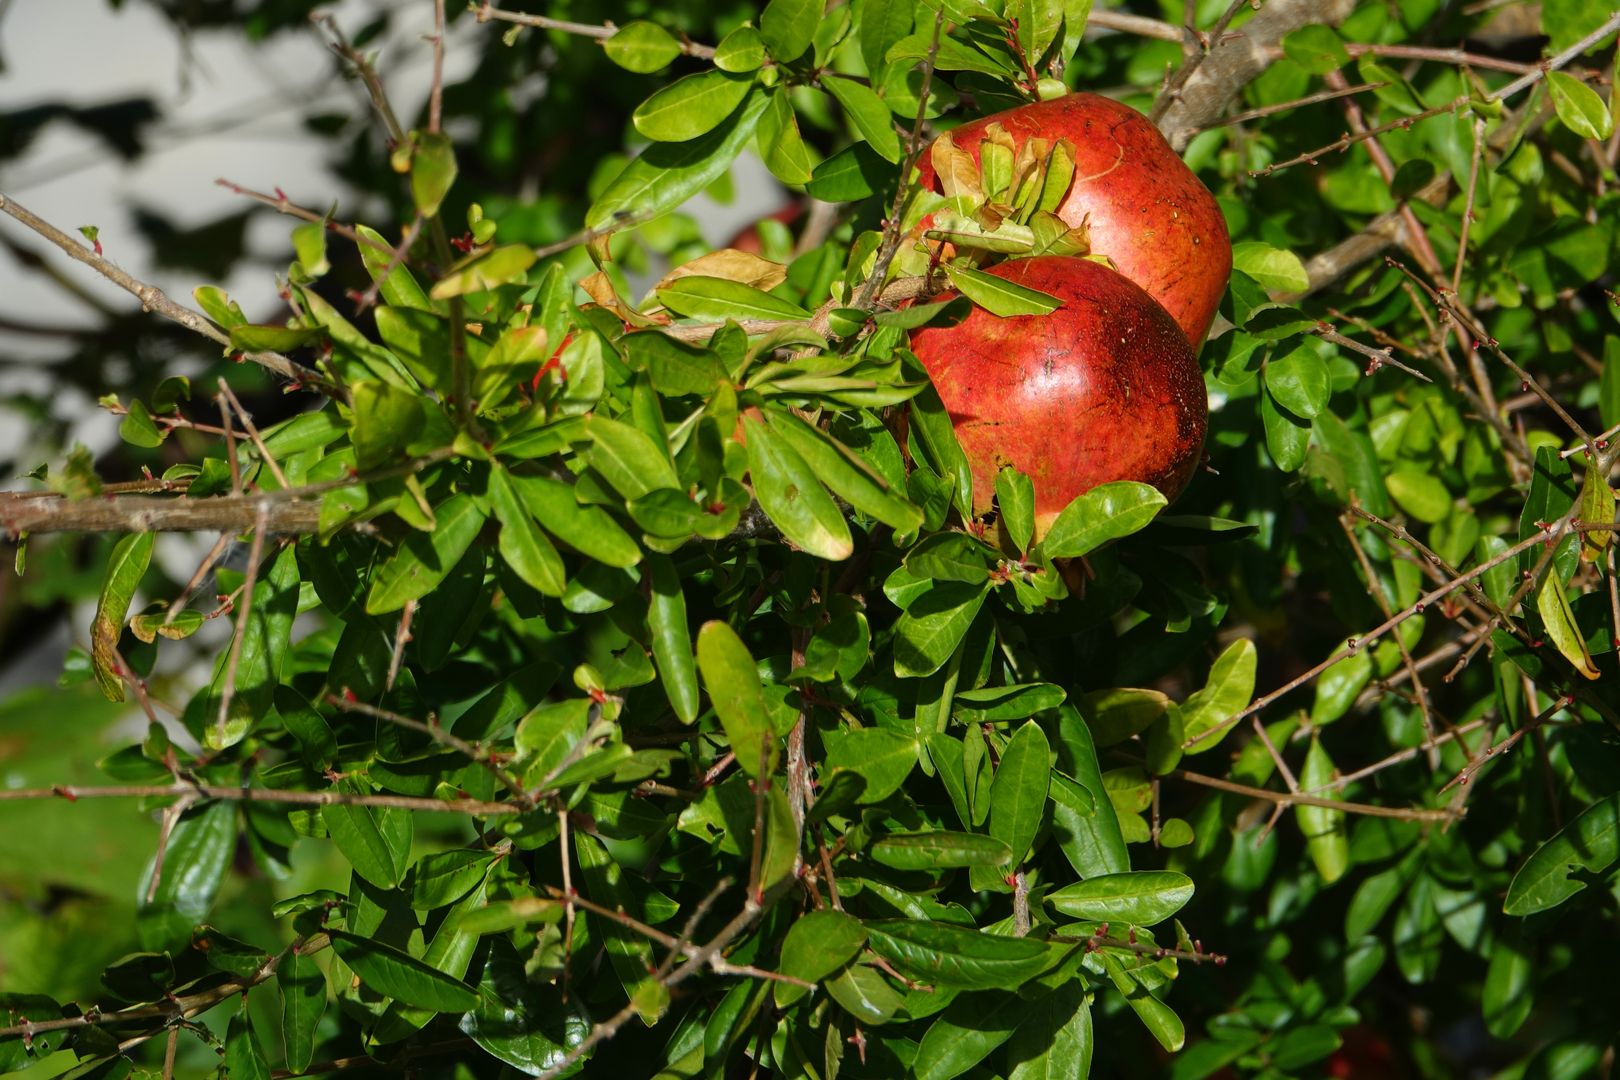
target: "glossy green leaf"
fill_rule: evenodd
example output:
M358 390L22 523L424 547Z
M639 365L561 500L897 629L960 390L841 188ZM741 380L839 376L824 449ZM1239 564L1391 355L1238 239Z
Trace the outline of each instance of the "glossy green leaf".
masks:
M1407 465L1398 468L1386 476L1385 482L1390 495L1401 509L1420 521L1433 524L1445 520L1452 511L1453 497L1439 477L1420 467Z
M1165 714L1171 703L1162 692L1131 688L1115 688L1086 694L1079 703L1098 746L1105 747L1120 743L1144 731Z
M327 1005L327 979L315 960L294 950L283 958L276 975L282 1003L282 1030L287 1067L294 1071L304 1071L312 1061L317 1031Z
M328 930L334 952L357 974L363 983L380 993L411 1006L437 1012L460 1013L476 1007L479 1002L476 992L461 980L450 976L398 949L379 941L340 930Z
M154 532L135 532L122 537L114 546L103 581L95 614L91 626L91 656L96 680L104 696L111 701L125 701L125 692L117 650L119 640L132 599L149 566L155 539Z
M1260 395L1260 410L1268 451L1279 469L1285 472L1297 471L1304 463L1308 453L1311 429L1303 420L1296 418L1282 408L1268 390Z
M1360 649L1354 653L1328 667L1316 681L1314 702L1311 713L1312 722L1319 725L1330 723L1346 714L1374 675L1371 649ZM1348 639L1333 650L1336 654L1348 643Z
M224 1063L226 1071L231 1080L270 1080L271 1075L245 996L241 1007L233 1013L227 1027L224 1051Z
M1571 876L1578 867L1596 875L1606 870L1620 857L1620 793L1591 804L1550 839L1541 844L1516 872L1509 886L1503 909L1507 915L1525 916L1556 907L1587 887L1586 883Z
M739 73L753 72L763 65L765 57L765 46L759 31L752 26L742 25L728 32L715 47L714 63L723 71Z
M952 705L956 719L965 723L988 723L1024 719L1061 704L1067 696L1062 688L1050 683L1033 683L959 691L954 696Z
M961 582L948 581L934 586L908 605L894 627L894 671L902 678L928 676L939 670L956 650L982 606L990 588L986 585L976 586Z
M797 305L743 283L722 278L693 274L679 278L657 291L659 301L680 315L692 318L716 321L728 319L747 320L809 320L809 313Z
M1338 34L1329 26L1321 24L1311 24L1292 31L1282 38L1283 53L1313 75L1323 75L1337 70L1349 62L1350 58Z
M805 981L818 983L842 967L859 952L866 940L866 930L858 919L839 911L821 910L801 915L790 927L783 941L778 969L782 973ZM775 993L777 1005L784 1007L803 997L808 991L789 983L777 983Z
M887 1023L902 1005L904 1000L883 975L867 965L852 963L824 984L829 997L858 1022L874 1026Z
M357 246L366 270L378 287L379 294L386 305L427 310L431 308L430 301L402 259L394 259L391 253L392 245L377 231L365 225L356 225L355 229L362 241Z
M797 186L810 183L817 165L817 157L803 138L798 119L788 92L781 87L768 92L769 103L759 120L755 137L756 149L771 173L785 184Z
M1570 604L1556 566L1550 566L1544 574L1536 591L1536 605L1548 638L1574 669L1587 679L1598 679L1601 673L1593 662L1580 628Z
M1002 752L992 785L989 830L991 836L1004 842L1011 849L1015 866L1023 862L1038 831L1046 804L1051 763L1049 742L1041 727L1033 721L1027 721L1014 734Z
M1013 988L1044 970L1055 956L1045 943L1029 939L998 936L947 923L913 920L879 920L867 922L868 945L903 973L935 985L973 989Z
M458 171L452 140L445 134L414 132L415 150L411 164L411 190L417 210L425 217L431 218L437 215L442 202L455 179Z
M805 187L806 193L819 200L831 202L853 202L876 194L894 173L893 167L862 141L843 148L814 167L813 175Z
M170 832L161 873L155 891L150 891L151 869L142 877L138 915L141 942L147 948L175 951L189 939L193 927L207 917L226 875L237 844L237 809L228 801L216 800L198 806L182 814Z
M472 543L484 524L485 515L470 496L457 494L435 509L435 528L429 533L413 532L374 573L365 606L368 614L379 615L398 611L406 602L423 598L446 577Z
M406 810L364 805L333 803L322 808L321 817L334 843L360 876L372 884L385 889L393 889L402 881L407 868L413 831L412 815ZM359 781L350 779L339 782L339 790L350 795L362 795L370 793Z
M824 770L830 777L838 770L846 770L862 777L866 785L858 799L861 803L879 802L899 789L917 761L917 745L913 739L895 730L873 727L824 735Z
M766 46L775 62L784 63L798 59L809 47L823 15L823 0L770 0L760 15L759 30Z
M536 260L534 250L530 246L513 244L502 246L474 256L465 262L452 267L431 289L431 298L438 300L496 288L501 285L521 280Z
M1112 954L1103 952L1102 961L1111 980L1144 1025L1166 1051L1178 1052L1186 1042L1184 1025L1172 1009L1161 1001Z
M577 995L565 1002L558 987L532 980L524 970L524 961L504 938L494 938L491 942L479 985L479 1005L460 1019L459 1029L492 1056L531 1076L562 1068L559 1078L575 1074L589 1057L587 1053L571 1067L563 1066L563 1058L590 1034L590 1020L580 1010Z
M787 539L806 551L820 558L836 561L848 558L853 552L853 544L845 518L812 469L791 445L757 420L746 416L744 423L749 474L754 494L761 506Z
M683 52L681 43L662 26L643 20L636 20L625 24L602 44L609 59L622 68L640 74L648 74L664 68Z
M411 908L418 910L433 910L453 903L462 898L486 876L494 858L489 853L468 849L455 849L423 856L411 870Z
M230 348L243 352L290 352L323 340L329 335L324 328L296 327L245 324L230 327Z
M1034 1004L1019 1024L1008 1049L1011 1066L1008 1080L1075 1080L1089 1076L1094 1046L1092 1018L1085 987L1075 980Z
M995 994L964 994L954 1000L931 1024L918 1045L911 1073L919 1080L951 1080L977 1065L1008 1040L1027 1013L1028 1004L1013 993Z
M741 769L756 778L774 771L777 748L776 735L770 724L757 667L745 644L728 624L711 620L703 625L697 636L696 661L706 690Z
M1303 263L1296 254L1260 241L1245 241L1233 245L1232 256L1234 269L1242 271L1270 292L1288 294L1303 292L1309 287L1309 278Z
M643 136L658 142L680 143L704 135L725 120L742 102L753 83L752 77L711 69L686 76L664 86L636 108L632 116L635 127Z
M1035 525L1033 481L1025 474L1007 465L998 471L995 480L996 503L999 523L1019 552L1027 552L1033 539Z
M1069 885L1047 894L1047 902L1058 911L1075 918L1099 922L1121 922L1139 926L1152 926L1174 916L1194 895L1194 883L1185 874L1169 871L1138 871L1100 876Z
M1298 805L1295 810L1301 833L1305 838L1308 852L1324 882L1331 883L1341 877L1349 866L1350 852L1343 812L1318 806ZM1332 782L1336 774L1332 760L1318 738L1313 737L1298 779L1302 790L1313 790ZM1331 792L1321 792L1322 797L1331 798L1337 797Z
M1552 71L1547 74L1548 86L1559 120L1581 138L1605 140L1613 133L1614 122L1608 107L1596 91L1576 77L1560 71Z
M1299 417L1310 419L1316 416L1326 408L1331 393L1328 366L1314 348L1308 343L1265 365L1264 374L1266 386L1277 402Z
M544 595L560 597L567 584L563 562L555 547L535 523L535 519L517 493L504 469L497 467L490 470L488 489L491 507L500 525L498 548L503 559L523 581Z
M1084 556L1109 541L1129 535L1145 527L1167 503L1163 494L1149 485L1131 481L1115 481L1097 487L1071 501L1053 521L1041 543L1041 551L1050 558L1071 558Z
M904 152L891 110L871 88L849 79L830 76L821 80L821 86L837 100L862 138L883 158L893 163L899 163Z
M585 455L586 461L605 478L612 487L628 499L638 498L655 489L681 487L666 447L661 447L648 435L630 424L593 414L586 422L586 431L594 442Z
M798 454L823 483L857 510L889 525L899 533L915 531L922 523L922 512L902 495L895 493L867 464L841 444L788 412L772 409L765 414L771 429Z
M1498 934L1491 952L1482 992L1481 1009L1486 1028L1494 1038L1503 1039L1511 1037L1529 1017L1534 1006L1533 982L1535 963L1530 946L1518 932Z
M137 399L129 403L126 414L119 427L119 435L126 442L132 445L149 449L161 446L165 438L165 432L159 429L146 405Z
M874 843L868 852L872 858L883 865L902 870L934 870L974 866L1005 867L1013 864L1013 850L1002 840L981 834L941 830L918 833L892 834Z
M1242 638L1229 645L1212 667L1205 687L1188 698L1181 706L1181 716L1185 734L1184 749L1188 754L1199 753L1214 747L1235 724L1239 713L1248 706L1253 695L1258 656L1253 640Z
M632 160L601 192L585 217L586 227L599 229L619 218L649 218L675 208L724 174L752 135L768 99L764 94L756 93L748 97L732 116L704 135L684 143L657 143Z
M592 559L611 567L624 568L636 565L642 558L641 546L601 507L580 505L572 485L548 477L512 475L511 483L530 512L550 533Z
M945 262L943 266L952 284L962 293L993 315L1004 317L1048 314L1063 305L1056 297L972 268Z
M708 395L726 378L726 371L714 352L656 332L629 334L622 341L631 363L645 364L655 390L667 396Z
M1057 743L1060 765L1076 785L1091 797L1090 813L1064 799L1054 799L1052 809L1054 838L1073 869L1083 878L1126 872L1130 869L1130 859L1115 810L1104 786L1093 740L1089 728L1072 705L1066 704L1058 708ZM1053 782L1054 792L1062 784Z
M648 560L644 579L649 590L648 622L653 658L672 708L683 723L690 723L697 718L699 707L698 677L687 613L687 605L680 578L672 561L663 555L651 555Z

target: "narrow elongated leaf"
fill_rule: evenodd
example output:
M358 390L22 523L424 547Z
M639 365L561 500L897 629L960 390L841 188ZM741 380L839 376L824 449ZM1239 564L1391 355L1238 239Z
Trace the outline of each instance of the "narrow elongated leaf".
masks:
M237 814L234 805L215 800L183 813L171 831L157 887L147 900L151 872L142 883L139 926L142 945L147 948L175 951L189 939L193 927L207 916L227 872L237 841Z
M285 1052L288 1068L300 1072L306 1069L313 1059L316 1033L327 1004L327 984L325 976L314 959L295 950L284 957L277 971L277 981L282 999L282 1027Z
M649 557L644 579L649 589L649 606L648 619L653 657L666 693L677 716L685 724L696 719L699 709L698 680L684 592L673 562L667 556L653 555Z
M855 509L889 525L899 533L908 533L920 527L923 519L921 510L900 494L896 493L863 461L842 445L790 413L772 409L765 414L771 429L792 447L828 488L851 504Z
M679 278L656 291L659 301L673 311L686 317L717 321L726 319L809 320L810 314L798 305L741 282L701 275L690 275Z
M1094 1044L1092 1019L1085 988L1078 979L1035 1004L1015 1031L1009 1050L1012 1065L1008 1080L1072 1080L1089 1076Z
M592 559L611 567L624 568L636 565L642 558L641 546L603 508L579 504L572 485L548 477L532 476L510 476L511 482L528 509L548 532Z
M461 1013L476 1007L479 1000L475 991L465 983L400 950L376 940L332 928L329 933L333 950L360 978L362 982L380 993L409 1005L438 1012Z
M667 447L661 447L648 435L632 425L597 415L587 419L586 430L593 440L593 445L585 454L587 462L627 499L636 499L655 489L680 487Z
M585 224L590 228L600 228L619 217L650 217L675 208L725 173L752 135L768 100L766 95L757 92L750 95L732 116L708 133L688 142L655 144L632 160L598 197L587 214Z
M1598 679L1601 673L1594 664L1571 608L1556 566L1549 566L1537 590L1537 609L1545 626L1548 637L1559 651L1582 676L1590 680Z
M900 139L895 127L893 114L883 100L870 88L851 80L828 75L820 83L841 105L857 131L878 154L890 162L899 163L903 150Z
M1252 641L1246 638L1233 641L1212 666L1208 682L1203 689L1190 696L1180 707L1184 729L1184 747L1187 753L1197 753L1212 748L1236 722L1236 715L1247 707L1252 697L1257 665L1257 652Z
M1571 877L1571 872L1578 867L1597 875L1608 869L1620 856L1620 792L1593 804L1535 851L1513 877L1503 907L1506 915L1525 916L1556 907L1587 887L1586 883Z
M412 817L407 810L340 803L322 807L322 820L338 849L363 879L382 888L392 889L402 881L408 864L413 828ZM351 794L367 794L367 790L358 780L346 779L340 782L339 790Z
M1056 707L1065 700L1066 694L1062 688L1050 683L1033 683L1010 686L994 687L956 692L952 705L956 719L966 723L992 723L1000 721L1025 719L1047 709Z
M935 985L971 989L1012 988L1044 970L1056 955L1043 941L986 934L974 929L945 923L917 920L880 920L867 922L868 945L902 972Z
M1126 872L1130 869L1130 859L1115 810L1103 782L1093 740L1088 727L1073 706L1065 704L1059 707L1057 737L1060 762L1073 781L1091 796L1092 807L1089 813L1063 799L1053 799L1054 837L1074 870L1083 878Z
M753 491L761 506L787 539L806 551L821 558L837 561L847 558L853 553L853 542L845 518L812 469L792 447L763 424L751 417L745 417L746 449Z
M270 1080L270 1072L245 997L241 1006L232 1016L228 1024L225 1042L224 1064L230 1080Z
M726 119L745 98L753 82L752 76L734 75L714 68L684 77L659 89L633 112L632 121L641 135L658 142L683 142L705 134Z
M705 688L741 769L756 778L774 770L777 750L776 737L767 712L757 665L735 630L723 622L709 621L700 629L697 640L696 658Z
M398 611L407 601L419 599L431 592L451 571L471 544L484 524L485 515L470 496L458 493L435 509L435 526L431 532L414 532L374 574L366 602L366 613L376 615Z
M1306 840L1308 851L1324 882L1331 883L1341 877L1349 865L1350 855L1344 812L1323 807L1300 805L1295 808L1300 830ZM1318 738L1313 736L1304 766L1298 778L1301 787L1307 790L1319 788L1332 782L1336 774L1332 760ZM1335 798L1334 793L1326 792L1324 797Z
M1069 885L1048 894L1047 902L1058 911L1076 918L1100 922L1122 922L1140 926L1152 926L1172 916L1190 900L1194 892L1194 882L1184 874L1168 871L1140 871L1105 875Z
M533 516L518 495L504 469L495 466L489 473L489 494L491 507L501 526L498 541L498 548L504 560L523 581L544 595L560 597L567 586L564 565L555 547L536 524Z
M1050 295L978 270L946 263L944 268L953 285L977 304L994 315L1004 317L1047 314L1062 306L1062 301Z
M879 840L868 849L868 854L879 863L899 870L930 870L976 866L1005 867L1013 864L1013 850L1002 840L980 834L941 830L912 834L895 834Z
M919 1080L952 1080L977 1065L1010 1038L1027 1013L1030 1004L1012 993L991 994L965 994L955 999L934 1021L923 1035L912 1068L912 1074Z
M1095 488L1071 501L1053 521L1041 543L1041 551L1050 558L1078 557L1084 556L1109 541L1129 535L1145 527L1168 502L1163 494L1149 485L1131 481L1115 481Z
M1027 721L1016 732L1003 751L992 786L989 831L991 836L1003 841L1013 852L1013 865L1022 864L1039 828L1046 803L1051 764L1049 743L1043 730L1033 721Z
M1161 1001L1112 954L1105 952L1101 956L1106 970L1115 986L1122 994L1148 1030L1165 1050L1175 1054L1185 1044L1185 1029L1182 1022L1172 1009Z
M125 536L114 546L91 627L91 657L97 682L104 696L111 701L125 701L125 693L117 655L117 646L132 598L150 563L155 537L153 532L137 532Z

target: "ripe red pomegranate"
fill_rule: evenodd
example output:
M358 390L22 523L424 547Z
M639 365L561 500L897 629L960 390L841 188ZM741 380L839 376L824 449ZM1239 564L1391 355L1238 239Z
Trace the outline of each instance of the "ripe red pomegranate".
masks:
M1131 480L1152 484L1172 500L1186 485L1199 462L1207 424L1207 393L1193 349L1170 315L1145 290L1094 260L1041 255L997 264L988 273L1059 298L1063 305L1048 315L998 317L978 306L957 326L914 330L910 346L929 371L971 467L975 508L990 507L996 472L1009 463L1033 478L1038 536L1071 500L1103 482Z
M1227 286L1231 269L1231 246L1224 218L1215 199L1145 116L1118 102L1094 94L1080 93L1030 104L957 127L948 134L955 145L979 162L979 147L990 125L1000 123L1020 148L1027 139L1068 140L1075 149L1075 178L1055 214L1073 228L1088 223L1092 253L1106 256L1123 275L1143 288L1173 316L1195 348L1202 344ZM920 156L920 184L931 190L942 191L928 153Z

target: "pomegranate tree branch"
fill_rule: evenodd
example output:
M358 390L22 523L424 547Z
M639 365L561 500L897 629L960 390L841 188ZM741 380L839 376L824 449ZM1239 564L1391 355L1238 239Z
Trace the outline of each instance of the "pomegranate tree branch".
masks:
M1342 801L1335 799L1266 789L1176 768L1167 775L1172 778L1230 793L1243 795L1272 802L1280 806L1310 806L1341 811L1353 814L1417 821L1449 821L1453 816L1448 810L1417 807L1393 807Z
M94 270L138 299L144 310L157 313L229 349L230 336L201 314L172 300L156 286L140 281L55 226L37 216L4 194L0 192L0 210L37 234L50 241L66 254ZM243 357L300 386L317 389L331 397L347 402L347 392L320 373L296 362L277 351L243 352Z
M540 15L509 11L497 7L486 1L474 10L477 22L501 21L523 26L555 31L593 38L604 41L618 33L619 28L610 22L602 24L587 24ZM702 59L712 59L716 53L714 47L682 39L681 50L683 54Z

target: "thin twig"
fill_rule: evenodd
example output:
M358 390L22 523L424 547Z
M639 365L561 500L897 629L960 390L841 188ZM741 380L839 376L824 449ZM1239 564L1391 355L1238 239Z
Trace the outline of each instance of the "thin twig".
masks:
M0 790L0 802L61 798L70 802L92 798L168 798L197 797L306 806L349 805L413 811L458 813L474 816L504 816L528 813L531 807L511 802L492 802L468 799L449 801L436 798L382 794L354 794L335 790L307 791L193 783L162 785L107 785L103 786L59 785L43 788Z
M228 717L236 688L236 679L245 640L251 629L249 621L252 614L254 592L267 529L268 504L261 502L258 508L242 593L242 602L225 669L216 726L217 746L227 746Z
M1326 808L1361 815L1419 821L1448 821L1452 815L1447 810L1416 807L1402 808L1349 802L1288 792L1279 792L1178 769L1166 775L1177 779L1231 793L1244 795L1286 806L1309 806Z
M412 598L403 605L397 629L385 683L385 690L392 691L402 666L405 648L412 639L411 626L418 602Z
M344 692L327 695L327 702L342 711L379 719L403 728L428 735L433 741L458 752L487 770L499 782L515 795L519 802L532 808L537 801L536 796L527 790L519 779L501 766L487 750L466 741L447 730L432 716L427 723L392 711L350 699Z
M476 20L481 23L493 20L598 39L604 41L618 33L619 28L611 23L601 24L586 24L539 15L508 11L497 7L486 0L475 11ZM683 54L703 59L712 59L716 53L714 47L700 44L687 40L681 40L681 50Z
M277 480L280 487L284 489L292 486L277 462L266 446L251 418L224 378L220 377L219 382L220 391L233 408L260 456Z

